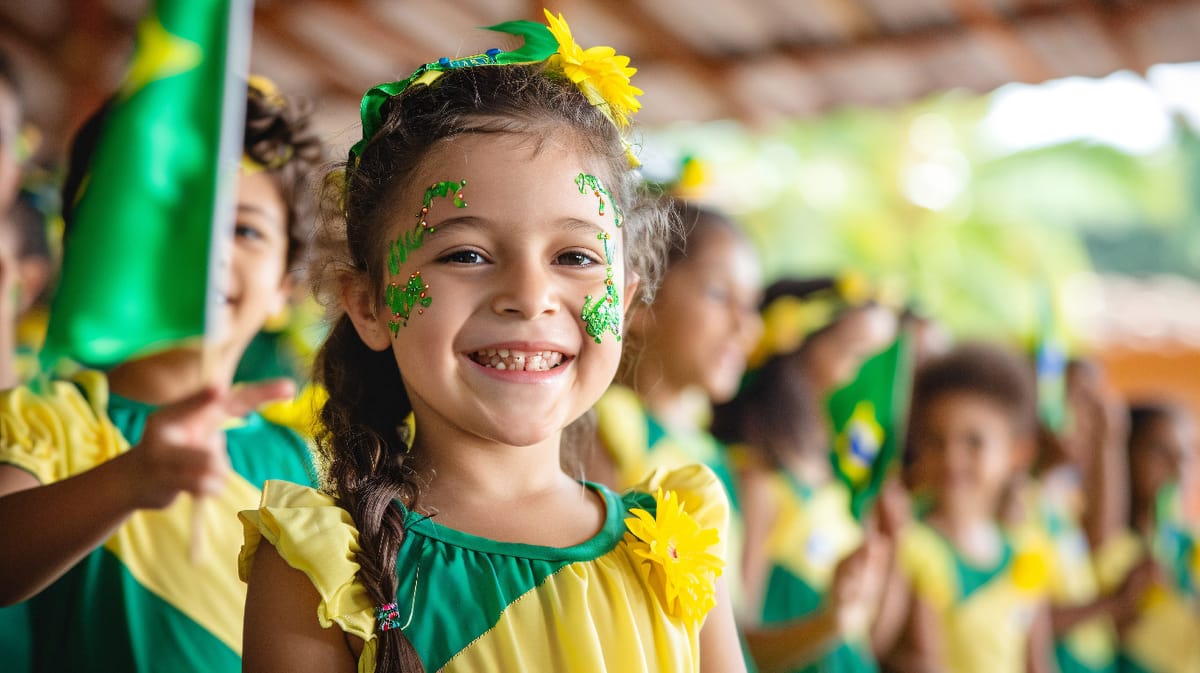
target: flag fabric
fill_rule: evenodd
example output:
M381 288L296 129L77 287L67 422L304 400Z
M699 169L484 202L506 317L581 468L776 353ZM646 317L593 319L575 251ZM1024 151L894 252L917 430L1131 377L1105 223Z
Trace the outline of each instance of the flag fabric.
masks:
M213 307L221 296L219 274L210 273L231 240L236 198L236 179L244 133L245 95L252 3L248 0L157 0L139 25L132 63L106 114L88 171L77 196L63 262L63 273L52 302L50 322L41 357L43 369L50 370L66 357L91 366L108 366L203 335L212 328Z
M903 327L893 344L864 363L854 380L830 395L827 406L834 438L831 456L835 475L850 489L852 514L860 519L873 503L898 454L905 430L911 390L912 374L910 338Z
M1039 420L1049 429L1057 434L1066 428L1068 411L1066 384L1066 373L1068 361L1066 344L1061 332L1050 288L1044 285L1038 291L1037 304L1038 313L1036 341L1034 345L1034 355L1036 368L1037 404Z

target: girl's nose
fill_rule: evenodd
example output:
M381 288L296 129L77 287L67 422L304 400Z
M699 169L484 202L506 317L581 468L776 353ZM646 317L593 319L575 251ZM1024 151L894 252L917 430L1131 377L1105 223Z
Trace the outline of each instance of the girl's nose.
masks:
M556 286L550 270L536 260L531 259L511 262L497 280L498 285L494 289L492 308L498 314L531 319L543 314L551 314L557 312L561 307Z
M739 304L734 304L732 312L732 322L737 337L747 353L751 352L760 339L764 328L761 316L755 307L751 306L747 307Z

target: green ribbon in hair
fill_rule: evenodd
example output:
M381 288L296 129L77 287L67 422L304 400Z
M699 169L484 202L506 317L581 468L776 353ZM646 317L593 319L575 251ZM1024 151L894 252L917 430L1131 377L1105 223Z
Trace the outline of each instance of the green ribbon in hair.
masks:
M380 108L385 101L405 91L414 83L430 84L446 71L468 67L538 63L546 60L558 51L559 44L547 26L536 22L520 20L506 22L485 28L492 31L523 37L524 43L521 48L511 51L505 51L493 48L482 54L456 59L444 58L422 65L408 77L402 80L384 83L371 88L362 98L360 112L364 136L350 149L350 166L355 167L366 144L377 132L382 122Z

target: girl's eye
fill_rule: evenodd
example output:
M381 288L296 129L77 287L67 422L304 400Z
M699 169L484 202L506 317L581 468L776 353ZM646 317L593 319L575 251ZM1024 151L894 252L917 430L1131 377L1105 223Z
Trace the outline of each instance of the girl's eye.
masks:
M581 251L570 251L562 253L555 258L555 263L560 265L571 266L588 266L601 263L593 254Z
M725 288L715 285L706 285L704 288L704 293L706 297L713 300L722 302L727 300L729 298L729 294Z
M971 433L967 439L967 446L974 452L979 452L985 447L985 439L979 433Z
M459 250L446 254L437 261L445 263L451 263L473 265L486 263L486 260L481 253L473 250Z
M256 240L264 239L263 233L257 228L251 225L241 223L237 223L235 226L235 237Z

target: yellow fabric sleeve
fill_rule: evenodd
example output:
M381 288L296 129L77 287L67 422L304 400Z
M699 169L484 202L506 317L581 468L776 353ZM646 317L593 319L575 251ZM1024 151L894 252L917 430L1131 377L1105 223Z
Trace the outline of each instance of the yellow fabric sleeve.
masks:
M374 606L365 589L357 580L358 532L349 512L337 506L331 497L311 488L283 481L270 480L265 483L260 508L239 513L246 539L239 555L239 574L243 581L248 580L256 551L263 540L272 545L288 565L304 573L310 580L321 598L317 608L318 621L326 629L336 624L345 632L363 639L366 645L360 659L360 671L364 662L374 662L375 636Z
M113 458L129 449L129 444L107 417L108 388L103 373L89 370L78 373L76 380L86 391L86 397L73 383L65 381L50 381L47 392L39 393L26 386L14 388L0 393L0 463L13 465L29 472L43 484L53 483L86 471Z
M654 494L660 487L665 491L674 491L678 496L685 512L703 528L715 528L719 535L719 541L712 553L728 563L728 542L730 522L730 505L724 487L710 468L701 464L692 464L677 469L657 468L630 490Z

